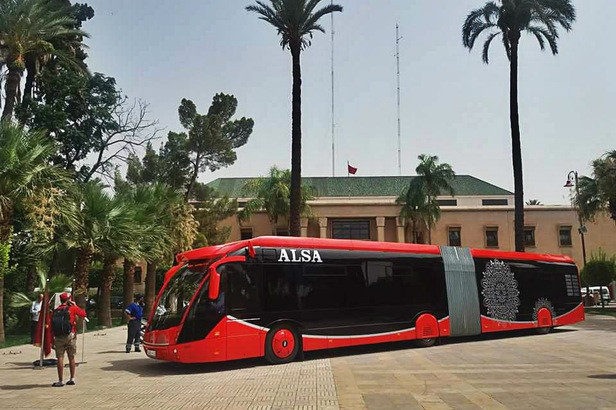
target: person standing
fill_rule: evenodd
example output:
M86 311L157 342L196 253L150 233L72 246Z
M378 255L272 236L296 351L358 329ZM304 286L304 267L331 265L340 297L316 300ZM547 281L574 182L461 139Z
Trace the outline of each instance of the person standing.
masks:
M43 298L43 294L38 294L37 298L32 304L30 311L31 319L30 334L31 336L30 343L33 344L35 343L35 335L41 311Z
M60 296L61 305L54 309L51 318L51 326L54 339L54 348L56 352L57 360L58 381L52 384L53 387L63 387L64 356L66 352L69 360L70 370L70 379L65 385L75 385L75 376L76 368L75 357L77 348L76 343L77 332L76 325L77 316L84 318L86 317L86 312L75 304L70 298L69 293L62 293Z
M126 344L126 353L130 353L132 344L134 344L135 352L140 352L141 321L143 314L143 307L144 303L143 296L138 296L136 300L127 307L124 311L128 318L128 332Z

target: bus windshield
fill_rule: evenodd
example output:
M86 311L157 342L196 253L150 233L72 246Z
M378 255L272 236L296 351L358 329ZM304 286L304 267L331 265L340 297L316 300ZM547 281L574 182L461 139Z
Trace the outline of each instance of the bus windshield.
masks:
M209 264L203 264L196 266L187 266L180 269L169 281L161 296L159 301L156 307L150 328L152 330L160 330L169 328L180 324L183 314L188 308L191 300L207 272Z

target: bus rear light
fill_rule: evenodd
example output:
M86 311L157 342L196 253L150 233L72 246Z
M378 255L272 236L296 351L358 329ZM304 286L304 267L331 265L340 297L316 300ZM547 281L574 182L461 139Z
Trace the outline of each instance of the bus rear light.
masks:
M214 333L214 337L219 337L220 335L220 331L215 331Z

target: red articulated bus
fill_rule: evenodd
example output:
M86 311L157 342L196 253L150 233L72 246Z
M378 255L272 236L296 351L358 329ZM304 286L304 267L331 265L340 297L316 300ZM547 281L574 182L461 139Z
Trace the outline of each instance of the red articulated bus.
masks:
M291 237L261 237L252 239L188 251L177 256L178 264L167 273L144 335L144 346L148 357L185 363L222 361L263 356L271 363L288 363L306 351L414 339L419 346L432 346L441 337L476 335L488 332L535 328L539 333L547 333L552 327L575 323L584 320L578 271L573 261L565 256L509 252L425 245Z

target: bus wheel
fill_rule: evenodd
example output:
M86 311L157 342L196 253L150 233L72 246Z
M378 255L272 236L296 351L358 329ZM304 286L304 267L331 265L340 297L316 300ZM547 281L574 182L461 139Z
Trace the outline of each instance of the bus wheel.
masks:
M266 337L265 356L270 363L275 364L289 363L295 359L300 349L301 343L298 333L294 328L288 325L283 324L274 327L269 331Z
M424 339L416 339L414 342L417 347L429 347L433 346L436 342L437 339L435 338L426 338Z
M552 327L547 326L545 327L537 327L536 329L536 333L539 334L547 334L551 331Z

